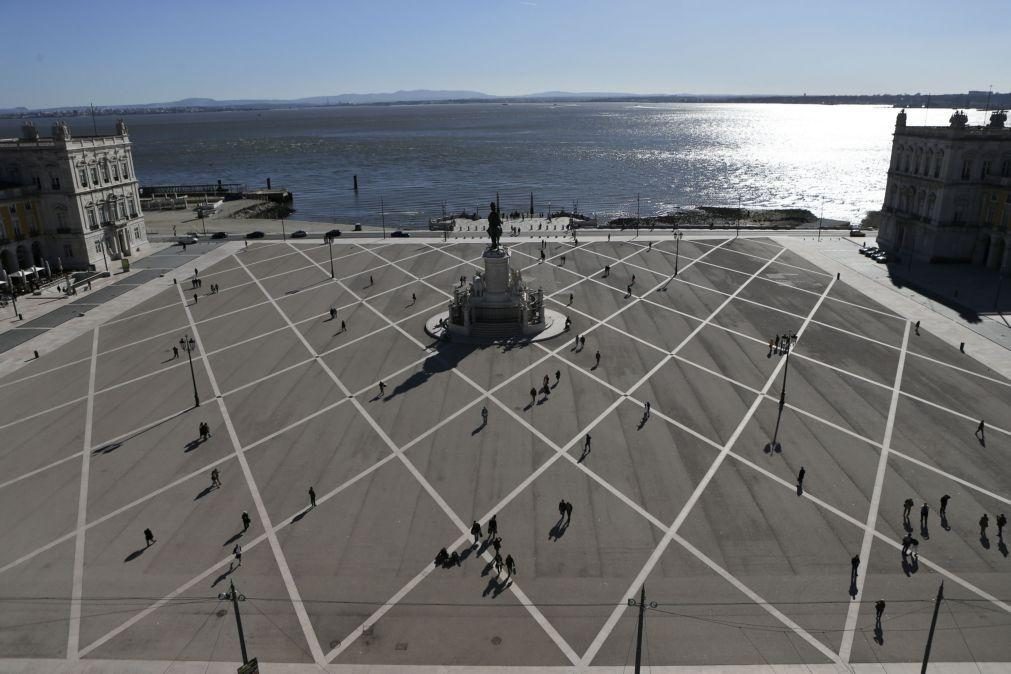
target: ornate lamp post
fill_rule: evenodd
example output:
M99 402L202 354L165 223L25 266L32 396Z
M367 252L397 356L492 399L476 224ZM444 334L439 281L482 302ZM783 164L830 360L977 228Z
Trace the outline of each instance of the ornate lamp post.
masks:
M180 347L187 353L193 386L193 390L195 407L200 407L200 402L197 386L195 379L195 373L192 360L192 353L196 348L195 340L191 337L186 335L179 340Z

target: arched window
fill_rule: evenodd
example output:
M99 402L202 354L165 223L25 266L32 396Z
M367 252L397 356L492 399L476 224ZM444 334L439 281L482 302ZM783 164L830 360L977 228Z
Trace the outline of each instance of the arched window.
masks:
M912 151L908 151L904 154L904 158L903 171L909 174L910 170L910 166Z
M918 175L921 173L923 156L922 153L922 148L917 148L915 152L915 166L914 173Z
M943 151L938 151L934 167L934 177L939 179L944 155Z

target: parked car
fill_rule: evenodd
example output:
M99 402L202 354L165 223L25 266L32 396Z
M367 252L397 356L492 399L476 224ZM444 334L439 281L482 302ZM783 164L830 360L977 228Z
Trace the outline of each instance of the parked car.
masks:
M228 233L224 232L216 232L210 236L213 239L227 239L228 237Z
M308 233L304 230L299 229L299 230L294 231L291 235L292 238L306 238Z
M870 256L879 252L879 248L875 247L863 247L859 249L860 254L867 256Z
M392 238L410 238L410 233L398 230L391 233L390 236Z
M886 252L881 252L874 255L872 259L879 264L883 264L888 262L888 256Z
M331 239L342 236L341 230L337 229L333 229L328 231L325 235L325 239Z
M198 243L199 241L198 237L191 235L185 235L177 238L177 243L181 245L190 245Z
M249 232L246 236L247 239L259 239L264 238L265 235L264 232L256 230L258 231Z
M862 231L858 229L851 229L849 233L850 238L851 237L865 237L865 233Z

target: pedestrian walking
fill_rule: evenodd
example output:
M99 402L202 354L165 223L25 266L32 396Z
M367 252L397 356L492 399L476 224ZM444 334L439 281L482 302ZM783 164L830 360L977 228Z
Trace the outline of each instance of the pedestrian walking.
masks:
M651 404L648 400L644 404L644 414L643 416L644 420L649 419L651 412Z
M545 261L545 253L543 249L542 249L540 253L540 261L543 262Z
M241 519L243 524L243 532L247 531L251 523L251 519L247 512L243 511L241 515Z
M579 339L580 339L580 349L586 348L585 347L585 335L581 335Z
M148 547L153 544L156 540L151 529L149 528L145 528L144 532L146 547Z
M173 355L173 359L178 359L179 355L178 347L174 346L172 347Z
M195 293L193 297L194 301L194 305L196 305L198 302L198 297L196 293Z
M803 484L806 473L805 469L802 465L798 473L797 482L798 489L802 491L803 489Z
M595 353L595 367L599 367L599 364L601 359L601 355L599 350L598 349Z
M632 285L630 282L627 286L626 291L626 296L631 296L632 292Z
M573 293L569 293L569 299L568 304L570 305L573 303L574 299L574 295Z
M925 530L927 528L927 524L929 511L929 507L925 501L920 510L920 524L921 530Z
M632 274L631 281L631 285L634 285L636 280L635 274Z
M558 510L560 515L560 519L564 519L567 514L567 503L563 498L558 505Z
M412 304L416 304L416 293L412 292Z
M488 420L488 410L486 406L483 406L481 411L482 421L484 425L486 425Z
M474 547L478 547L477 546L482 535L482 529L480 524L475 520L471 528L471 533L474 538Z
M329 314L332 321L336 318L337 311L335 307L331 306L329 310Z
M915 334L919 336L920 322L918 319L915 324Z
M341 332L345 332L346 330L346 324L344 320L341 321L341 326L340 330Z
M211 472L211 486L215 488L219 488L223 485L220 480L220 474L218 469L214 468Z
M981 440L983 440L985 435L985 425L984 420L981 419L975 432L976 437Z
M495 569L496 573L496 577L500 576L503 566L503 560L500 554L496 553L493 560L493 565Z
M907 558L910 548L914 542L912 535L907 533L902 540L902 545L901 554L903 559Z
M560 377L561 375L560 370L556 370L555 374L555 378L556 386L560 381Z
M649 241L648 244L648 250L651 251L652 247L652 241Z
M941 497L940 502L939 516L942 518L946 517L946 513L947 505L951 497L947 493Z
M501 537L496 537L492 539L491 545L494 549L497 555L500 551L502 541Z
M584 440L584 444L583 453L588 454L591 450L591 442L592 438L590 434L587 433Z
M985 512L979 520L980 532L980 537L986 539L986 530L989 524L989 520L988 516Z
M531 400L531 405L535 404L536 402L537 390L533 386L530 390Z
M875 604L875 630L880 631L882 628L881 623L884 612L886 607L886 603L883 599L879 599Z
M384 396L386 387L385 383L381 380L378 383L380 397Z
M489 520L487 524L487 533L488 537L494 539L497 535L498 531L497 522L497 514L493 514Z
M549 390L550 377L546 374L543 378L542 383L545 390Z
M773 339L770 339L769 342L769 348L770 352L772 351L774 347L774 343Z
M505 565L507 572L507 578L511 578L512 576L516 574L516 567L514 559L511 555L507 555L505 561Z
M368 285L373 286L374 284L374 280L372 275L370 275L370 284Z
M580 340L580 335L576 334L574 340L574 344L573 349L577 349L579 348Z
M566 516L567 522L571 523L571 519L573 510L573 504L570 502L566 502Z
M997 536L999 540L1003 540L1003 529L1007 523L1007 517L1002 513L996 517L997 532Z
M316 508L316 494L313 487L309 486L308 492L310 503L310 508Z
M230 569L231 571L234 567L241 566L242 560L242 549L240 544L236 543L232 551L234 558L230 565Z
M909 522L911 510L914 504L913 499L907 498L903 504L903 522L908 524Z

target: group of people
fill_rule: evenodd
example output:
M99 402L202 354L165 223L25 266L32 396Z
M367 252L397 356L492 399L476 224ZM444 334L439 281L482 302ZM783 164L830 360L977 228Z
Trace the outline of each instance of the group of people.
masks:
M199 423L198 429L199 433L199 438L201 442L206 441L211 435L209 425L205 420Z
M789 334L785 333L781 335L777 334L774 338L769 340L769 349L770 353L784 354L788 352L793 344L797 341L798 337L796 333Z
M481 524L475 520L472 525L470 532L474 539L470 549L483 549L492 548L494 552L491 565L496 571L496 577L501 576L502 571L505 570L507 580L516 574L516 565L512 555L508 554L503 558L501 553L502 539L498 534L497 515L492 515L487 524L487 535L485 536ZM447 568L454 566L461 566L463 557L455 550L450 553L444 546L436 555L434 562L436 566Z

